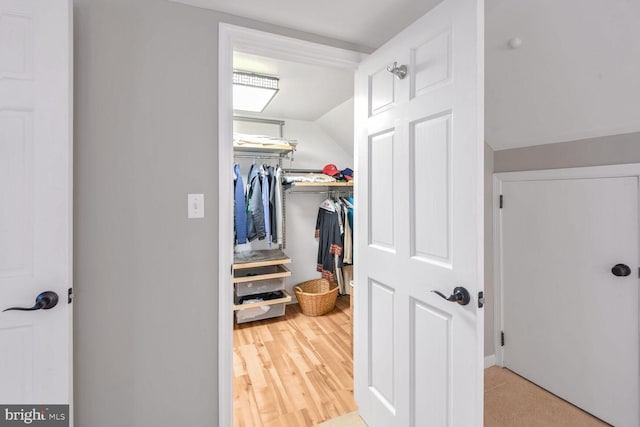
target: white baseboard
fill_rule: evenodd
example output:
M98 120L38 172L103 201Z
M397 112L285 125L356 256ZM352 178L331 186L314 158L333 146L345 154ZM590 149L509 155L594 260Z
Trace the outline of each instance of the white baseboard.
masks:
M496 358L495 354L491 354L493 355L486 356L484 360L484 367L485 369L490 367L496 365Z

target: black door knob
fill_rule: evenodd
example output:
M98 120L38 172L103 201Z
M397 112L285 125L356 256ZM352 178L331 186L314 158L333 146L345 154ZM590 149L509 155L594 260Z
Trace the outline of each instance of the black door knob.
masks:
M43 309L45 310L50 309L56 306L58 302L58 296L56 292L50 291L46 291L36 296L35 304L31 307L13 307L3 310L3 312L12 310L27 311L33 311Z
M453 293L448 297L436 290L432 291L444 299L451 302L456 302L461 305L467 305L470 301L471 298L469 292L463 287L455 287Z
M619 277L625 277L630 275L631 273L631 269L628 265L624 264L618 264L611 268L611 270L612 274Z

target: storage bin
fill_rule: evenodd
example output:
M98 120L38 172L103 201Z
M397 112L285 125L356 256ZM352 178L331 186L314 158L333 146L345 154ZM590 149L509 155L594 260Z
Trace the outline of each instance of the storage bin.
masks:
M276 278L272 279L257 280L249 282L236 283L236 296L243 296L260 293L265 293L285 289L285 278Z
M267 319L275 317L282 316L285 314L285 307L286 303L277 303L279 304L265 305L259 307L255 307L247 309L240 309L236 311L236 320L238 324L255 321ZM248 310L252 310L251 315L247 316ZM268 308L268 311L263 311L262 307ZM262 311L261 314L258 310ZM253 315L254 312L257 315Z

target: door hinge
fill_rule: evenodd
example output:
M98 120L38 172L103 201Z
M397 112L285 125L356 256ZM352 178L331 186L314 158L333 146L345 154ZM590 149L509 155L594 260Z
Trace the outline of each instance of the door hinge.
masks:
M505 336L504 331L501 331L501 346L504 347L505 343Z
M234 265L232 264L230 268L230 273L232 277L234 273Z
M71 304L73 301L73 290L74 289L70 288L68 290L68 304Z
M478 308L483 308L485 302L484 298L484 294L483 291L480 291L478 294Z
M502 193L499 197L499 208L502 209L503 207L503 197Z

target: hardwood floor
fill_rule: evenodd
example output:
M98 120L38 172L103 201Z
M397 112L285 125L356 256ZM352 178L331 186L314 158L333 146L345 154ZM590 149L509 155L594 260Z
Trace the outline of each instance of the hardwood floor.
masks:
M234 427L293 427L314 426L321 422L357 411L353 395L352 324L350 316L348 296L338 297L336 309L327 315L316 317L303 316L297 304L286 306L286 317L234 325ZM540 427L555 426L559 427L606 426L606 424L511 372L498 367L485 369L485 427Z
M309 317L302 314L297 304L287 305L285 317L241 324L234 326L234 427L257 427L312 426L329 419L356 411L357 407L353 398L352 322L350 316L348 295L338 298L335 310L325 316Z

